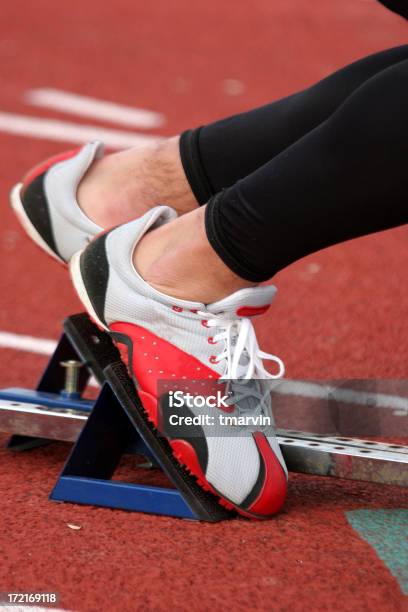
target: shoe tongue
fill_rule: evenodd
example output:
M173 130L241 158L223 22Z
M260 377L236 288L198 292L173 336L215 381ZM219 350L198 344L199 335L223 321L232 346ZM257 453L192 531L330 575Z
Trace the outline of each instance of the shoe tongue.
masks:
M228 318L235 319L241 317L249 317L263 314L269 307L277 291L276 287L271 285L242 289L214 303L207 305L207 311L214 314L222 314Z

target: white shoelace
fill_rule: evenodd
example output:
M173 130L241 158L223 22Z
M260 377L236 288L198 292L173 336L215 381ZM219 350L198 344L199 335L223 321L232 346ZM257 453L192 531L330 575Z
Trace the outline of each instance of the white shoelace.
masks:
M217 363L225 360L226 364L226 369L222 376L225 379L249 379L253 378L262 379L277 379L283 377L285 370L282 360L278 357L260 350L253 325L249 318L231 319L226 318L221 315L212 315L211 318L206 319L207 326L221 328L224 330L212 337L214 342L224 341L224 349L217 357ZM262 362L263 359L275 362L279 368L277 374L272 374L265 369ZM208 312L198 312L200 316L208 317Z

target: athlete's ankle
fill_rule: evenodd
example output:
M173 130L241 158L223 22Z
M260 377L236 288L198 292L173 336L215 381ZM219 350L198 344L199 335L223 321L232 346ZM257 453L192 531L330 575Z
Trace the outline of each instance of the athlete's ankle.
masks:
M87 216L102 227L107 228L130 221L142 215L157 204L167 204L174 208L181 215L195 208L197 204L183 170L179 152L179 137L177 136L140 148L135 148L108 155L94 162L80 184L77 193L78 202Z
M138 244L133 256L133 262L137 271L143 279L160 292L175 298L201 302L207 304L219 300L244 287L254 286L254 284L239 277L228 268L215 252L209 243L205 232L204 219L205 206L201 208L147 233Z

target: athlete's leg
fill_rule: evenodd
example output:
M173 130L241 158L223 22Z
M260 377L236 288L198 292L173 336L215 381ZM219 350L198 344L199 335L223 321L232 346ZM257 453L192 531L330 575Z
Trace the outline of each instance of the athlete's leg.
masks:
M198 202L202 204L222 189L232 185L238 180L248 175L274 157L329 117L344 101L354 91L370 78L385 69L397 63L408 59L408 44L366 57L343 68L307 89L283 99L253 110L186 132L181 136L180 151L185 171Z
M379 71L408 58L408 45L377 53L347 66L306 90L249 112L240 114L183 134L180 144L178 136L144 148L132 149L105 157L93 164L79 186L78 199L85 213L100 226L107 227L133 219L158 203L166 203L182 214L205 202L220 189L231 185L271 159L328 117L356 88Z
M272 160L241 181L212 198L206 206L146 235L135 252L135 263L142 275L157 288L177 297L213 301L241 287L268 279L285 266L310 253L342 241L408 223L408 174L407 170L408 150L408 60L387 69L365 83L348 98L331 117Z

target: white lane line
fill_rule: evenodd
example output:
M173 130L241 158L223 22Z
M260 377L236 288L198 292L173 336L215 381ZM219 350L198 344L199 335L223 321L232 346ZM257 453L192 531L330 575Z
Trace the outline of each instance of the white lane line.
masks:
M136 108L93 98L73 93L50 88L40 88L28 91L25 97L28 103L35 106L48 108L84 117L91 117L98 120L112 122L131 127L138 127L148 129L161 127L165 122L165 118L162 114L149 110Z
M322 384L288 380L284 380L273 388L274 392L285 395L290 395L306 397L315 399L332 400L338 401L344 403L356 404L364 406L378 406L378 407L404 411L408 414L408 398L381 393L373 393L338 387Z
M278 394L327 400L329 398L340 402L360 405L365 406L376 406L401 411L400 416L408 415L408 398L400 396L381 393L372 393L350 389L335 387L329 385L296 381L285 379L272 388L274 392ZM0 348L13 349L44 355L51 355L54 351L57 344L55 340L38 338L26 335L0 331Z
M37 338L31 336L12 333L0 331L0 348L14 349L38 354L45 355L51 355L54 351L57 344L55 340Z
M83 125L57 120L32 117L10 113L0 112L0 132L4 132L24 136L28 136L43 139L58 141L80 143L84 143L95 140L101 140L105 143L107 147L117 149L144 145L161 139L155 136L145 135L135 132L129 132L104 128L90 125Z

